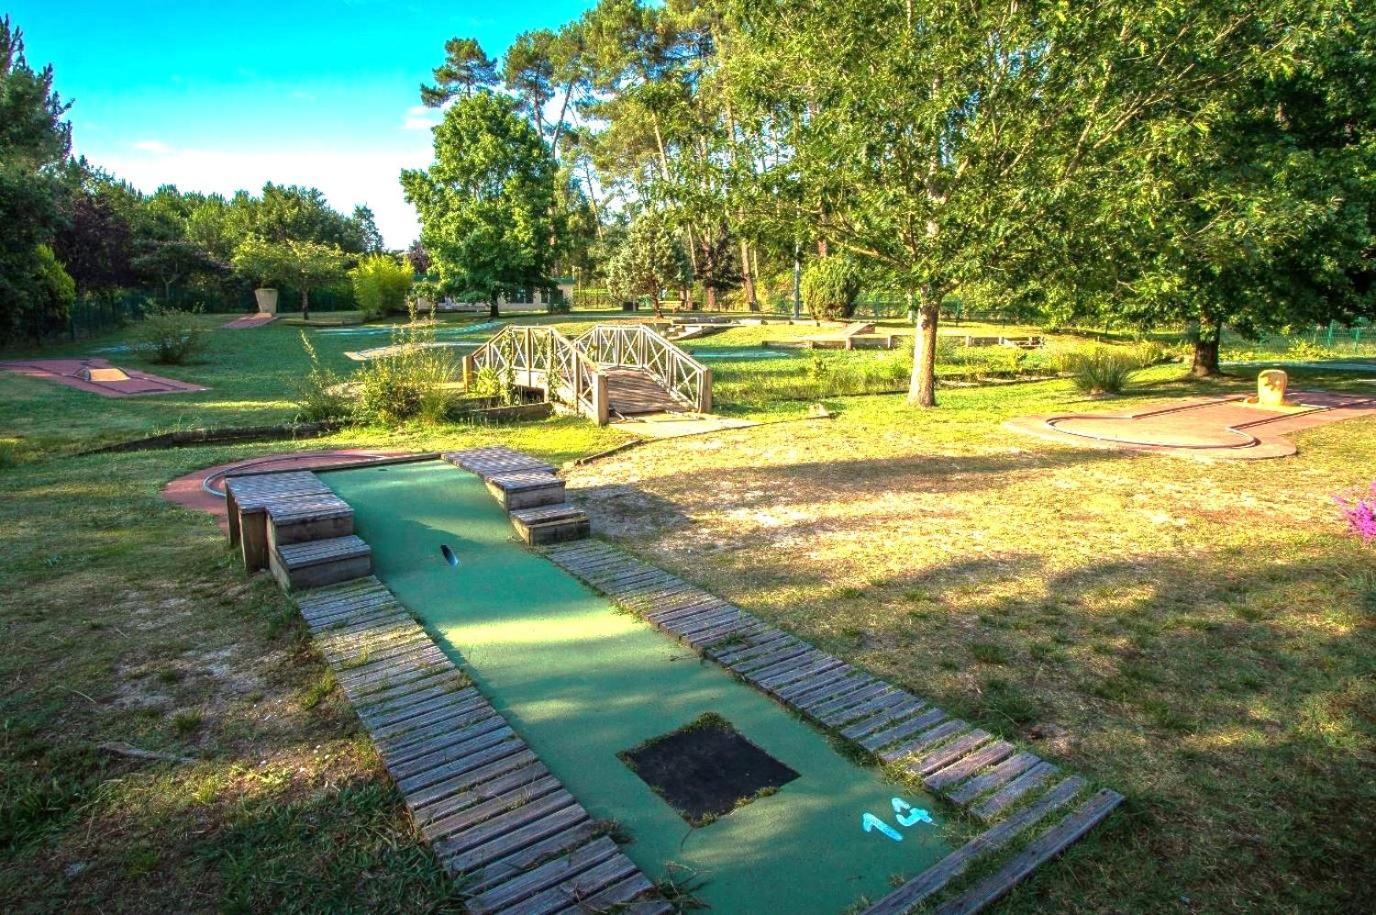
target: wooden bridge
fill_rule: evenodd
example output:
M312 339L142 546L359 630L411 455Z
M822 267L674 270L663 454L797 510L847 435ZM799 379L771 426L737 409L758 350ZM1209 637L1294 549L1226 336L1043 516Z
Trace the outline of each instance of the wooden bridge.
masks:
M464 359L465 381L469 383L485 368L512 387L542 392L548 399L563 403L605 426L613 417L662 412L710 412L712 405L712 370L645 324L618 325L598 324L573 339L551 327L532 325L509 325Z

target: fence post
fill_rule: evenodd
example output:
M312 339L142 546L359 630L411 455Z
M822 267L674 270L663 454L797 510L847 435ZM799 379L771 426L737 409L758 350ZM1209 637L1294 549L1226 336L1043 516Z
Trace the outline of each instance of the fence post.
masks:
M594 371L593 376L593 399L596 425L603 426L608 424L610 416L610 410L607 377L600 371Z
M700 379L698 413L711 413L713 405L712 386L713 376L711 367L703 367Z

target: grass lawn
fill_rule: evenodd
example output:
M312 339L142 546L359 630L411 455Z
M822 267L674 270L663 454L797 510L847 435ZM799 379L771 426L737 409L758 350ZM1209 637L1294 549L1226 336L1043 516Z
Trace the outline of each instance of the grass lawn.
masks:
M942 391L942 410L914 413L895 395L828 399L836 420L783 423L643 446L576 470L570 478L602 533L837 653L1129 796L1128 808L1002 905L1008 911L1352 911L1368 908L1376 710L1373 553L1342 533L1329 495L1366 484L1376 464L1376 421L1331 425L1302 434L1298 458L1213 464L1065 448L999 430L1003 418L1086 404L1059 381ZM304 359L295 328L217 331L202 363L152 370L212 387L207 393L112 400L0 373L0 600L7 650L0 655L0 911L293 911L445 910L459 906L286 598L263 575L246 581L210 518L167 505L158 494L166 480L209 464L300 447L455 448L500 441L558 463L621 443L623 434L572 418L503 427L462 426L359 429L312 441L78 456L88 446L181 427L289 421ZM1218 388L1172 380L1179 367L1160 367L1115 408L1142 399ZM352 365L342 354L386 339L313 332L321 356L341 371ZM742 386L732 411L786 420L802 415L804 403L751 398ZM105 741L197 758L188 764L141 761L96 750ZM87 353L125 340L114 336L41 354ZM1325 387L1371 390L1349 374L1312 379ZM148 368L118 351L111 361Z
M604 535L844 657L1128 796L1126 810L1003 904L1006 911L1361 911L1372 904L1370 825L1376 815L1376 654L1374 554L1344 533L1330 494L1367 485L1376 464L1376 420L1335 424L1304 433L1295 459L1207 464L1167 457L1074 449L1004 433L998 423L1015 415L1087 406L1059 382L945 392L939 412L914 413L896 396L833 401L834 421L776 425L649 445L575 471L569 483ZM1155 369L1150 395L1199 393L1204 386L1168 381L1179 368ZM1330 388L1363 386L1336 376L1306 380Z

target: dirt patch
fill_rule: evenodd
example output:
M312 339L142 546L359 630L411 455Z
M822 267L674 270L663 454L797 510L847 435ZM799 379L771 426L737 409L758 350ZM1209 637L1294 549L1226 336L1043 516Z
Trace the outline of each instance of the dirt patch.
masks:
M693 827L703 826L760 796L765 796L798 777L798 773L774 758L746 739L722 717L708 713L682 728L617 755Z

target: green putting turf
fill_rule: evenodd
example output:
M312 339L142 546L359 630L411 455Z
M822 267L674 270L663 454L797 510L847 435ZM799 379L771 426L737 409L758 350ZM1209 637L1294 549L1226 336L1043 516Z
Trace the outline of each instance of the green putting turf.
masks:
M704 881L695 894L716 912L841 912L865 897L875 900L890 891L894 875L913 876L950 851L934 823L917 820L907 828L897 823L892 798L932 811L930 798L907 791L838 753L822 733L634 616L621 612L550 562L513 541L510 524L476 476L438 461L322 473L322 479L355 508L358 533L373 547L376 574L416 614L550 768L597 819L615 820L632 841L624 850L653 880L666 876ZM773 794L758 798L699 828L691 827L616 755L682 727L709 711L725 719L748 740L800 775ZM865 813L874 814L899 841L862 824ZM440 550L446 543L459 559L451 567Z

